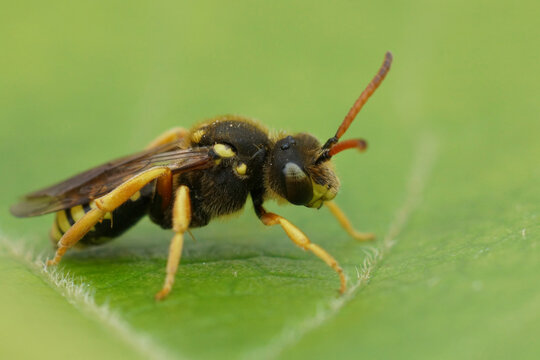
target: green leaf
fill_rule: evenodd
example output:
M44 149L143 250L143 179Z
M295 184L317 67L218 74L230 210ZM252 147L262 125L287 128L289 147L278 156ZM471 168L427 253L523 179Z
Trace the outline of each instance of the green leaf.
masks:
M26 254L15 254L3 245L0 255L0 282L2 286L0 293L0 316L2 320L0 327L0 335L3 340L0 349L0 358L36 358L40 357L53 358L77 358L88 359L97 357L110 359L126 356L134 358L143 358L137 351L116 336L115 332L103 327L102 323L94 321L83 315L79 310L87 310L78 305L74 307L64 297L36 274L38 267L28 268L27 263L28 259L21 258Z
M185 4L43 3L9 6L0 16L2 48L0 94L0 151L3 155L0 229L3 239L0 255L0 358L257 358L452 358L537 358L540 329L540 219L539 114L537 1L508 5L504 2L333 2L326 5L295 1L284 4L239 2L228 4L205 2ZM365 154L345 152L334 159L343 186L336 200L359 230L376 232L377 241L360 244L349 238L327 211L268 203L269 209L289 219L339 261L348 277L349 290L343 297L337 294L339 282L335 273L316 257L295 247L279 228L267 228L258 222L249 204L241 215L193 231L196 241L187 239L173 292L163 303L152 300L163 281L170 234L145 220L117 240L100 247L67 253L57 270L44 270L35 262L39 254L53 255L48 238L51 216L23 220L11 218L6 209L17 197L97 164L140 149L161 132L173 126L189 127L200 120L224 113L239 113L263 120L271 128L311 132L323 141L332 136L349 107L377 70L386 49L394 52L393 69L344 137L364 137L371 145Z

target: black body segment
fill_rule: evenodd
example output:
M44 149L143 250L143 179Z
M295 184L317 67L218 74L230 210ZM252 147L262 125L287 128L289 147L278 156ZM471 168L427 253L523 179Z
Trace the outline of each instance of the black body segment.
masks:
M247 119L234 116L227 116L201 124L196 131L202 130L202 134L199 141L191 145L200 146L211 146L217 143L225 143L231 145L236 152L245 156L252 156L263 146L268 147L269 141L266 129L262 128L260 124Z
M173 178L172 195L182 185L189 187L192 216L190 224L192 228L206 226L213 218L237 212L242 209L250 192L261 204L265 193L264 184L265 165L274 143L269 137L267 130L257 123L251 120L234 116L226 116L200 124L190 131L191 138L181 145L189 149L173 151L181 152L189 150L193 154L193 164L202 163L206 153L216 144L224 144L232 149L233 155L229 157L221 157L210 150L209 156L215 158L210 164L196 165L189 171L175 171L173 164ZM162 204L164 200L157 190L155 180L140 191L136 199L131 199L107 215L90 230L79 242L79 246L102 244L120 235L140 220L147 213L151 220L162 227L168 229L172 227L172 210L174 199L164 208ZM93 202L82 203L78 206L58 211L51 233L54 242L58 241L71 225L95 206ZM178 144L171 144L150 151L153 164L167 158L170 151L178 148ZM75 207L78 215L72 217Z
M141 218L147 214L152 198L152 193L156 183L151 183L144 188L133 197L109 214L94 226L76 245L82 247L92 245L99 245L109 241L123 233L137 223ZM51 234L52 240L56 243L67 230L71 226L81 217L97 206L92 202L81 206L63 210L57 213ZM67 220L67 225L64 221Z
M210 146L217 144L225 144L231 147L235 156L219 159L213 167L205 169L182 173L174 178L174 189L185 184L190 190L190 195L192 216L190 227L202 227L209 223L212 218L234 213L242 209L250 192L257 188L263 189L264 178L264 165L272 144L265 129L253 121L232 116L219 118L200 125L192 130L191 147ZM170 206L165 212L161 211L159 196L155 196L150 213L150 218L164 228L170 228L172 224Z
M305 205L309 203L313 196L313 188L311 178L307 176L308 171L306 167L312 163L320 148L320 143L312 136L308 134L297 134L293 136L290 135L277 141L273 149L271 156L271 163L275 165L270 168L271 173L269 178L274 179L273 186L277 189L278 193L283 194L286 199L293 204L298 205Z
M317 183L318 173L326 170L326 164L319 164L316 169L310 168L320 151L320 144L313 136L304 133L271 137L266 129L252 120L236 116L224 116L200 124L192 129L183 141L165 144L156 149L147 150L145 153L117 161L120 167L136 167L147 168L148 164L158 165L166 160L172 172L172 187L164 194L157 190L155 179L138 193L138 197L129 200L104 217L79 241L79 245L94 245L101 244L121 234L148 214L151 220L163 228L170 229L173 224L172 216L176 190L182 186L188 186L191 209L190 229L205 226L214 218L235 213L242 209L249 195L251 195L257 215L261 217L260 208L267 197L283 198L294 204L310 206L314 198L313 179ZM80 205L57 211L57 219L50 236L56 241L80 218L96 206L92 201L66 198L67 203ZM96 181L85 173L74 179L82 178L89 183L82 188L76 187L69 190L101 195L111 185L105 181ZM22 205L33 205L33 197ZM75 209L79 212L79 216L70 216ZM100 169L113 169L112 164ZM117 178L127 177L119 172ZM51 201L57 201L57 197L51 197ZM51 191L47 189L38 196ZM331 180L333 176L322 176ZM190 171L184 171L188 166Z

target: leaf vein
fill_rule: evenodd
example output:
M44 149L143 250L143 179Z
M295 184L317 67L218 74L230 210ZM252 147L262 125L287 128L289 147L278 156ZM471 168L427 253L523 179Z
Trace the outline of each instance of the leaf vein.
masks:
M145 358L160 360L184 358L176 354L173 356L166 350L162 347L156 344L149 336L134 329L115 311L110 308L107 304L97 304L94 297L93 292L89 291L85 283L75 278L68 272L63 272L57 268L46 267L44 262L42 256L34 254L32 250L27 248L22 243L15 243L4 236L0 234L0 246L6 250L11 256L19 261L33 271L55 290L59 292L69 303L82 312L102 325L109 329L128 345L137 351Z
M338 315L341 309L353 299L361 288L367 284L376 268L397 242L397 238L405 227L412 214L420 204L422 200L422 195L436 158L438 143L434 136L426 134L420 140L415 155L405 192L405 200L397 210L379 248L371 247L366 250L366 256L361 266L360 270L356 269L357 273L357 280L344 295L319 307L314 316L305 319L297 325L286 325L280 333L264 346L250 350L245 354L244 359L275 359L286 349L296 344L307 335Z

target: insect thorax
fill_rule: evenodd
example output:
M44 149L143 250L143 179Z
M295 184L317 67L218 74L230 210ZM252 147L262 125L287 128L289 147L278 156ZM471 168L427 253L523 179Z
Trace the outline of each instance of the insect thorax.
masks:
M202 123L191 130L189 137L189 146L194 147L224 145L233 152L223 153L223 157L216 159L215 165L208 169L185 172L175 177L174 188L183 185L189 186L192 215L190 227L198 227L206 225L213 218L234 213L242 209L251 191L264 192L263 183L263 168L271 143L266 129L252 120L234 116L225 116ZM171 227L171 207L161 214L159 209L151 212L151 219L166 228ZM218 155L223 147L216 147Z

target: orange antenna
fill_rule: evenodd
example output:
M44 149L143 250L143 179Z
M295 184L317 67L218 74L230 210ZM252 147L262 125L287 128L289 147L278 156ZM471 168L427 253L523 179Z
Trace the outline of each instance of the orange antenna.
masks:
M339 142L333 146L331 148L328 153L328 155L330 158L340 152L349 149L355 148L362 152L366 150L367 148L367 143L365 140L361 139L349 139L351 140L347 140Z
M381 84L390 69L392 63L393 57L391 52L386 52L383 63L377 73L355 102L339 127L334 137L329 139L322 148L323 151L317 160L316 163L329 160L334 155L341 151L351 148L358 148L362 150L361 146L358 146L360 140L351 140L338 147L334 150L333 148L339 145L338 142L341 137L347 130L352 123L359 112L370 97Z
M337 131L335 137L338 139L345 133L359 112L370 97L372 95L382 82L390 69L391 64L393 58L391 52L387 52L383 63L378 72L359 97L353 105L340 126Z

